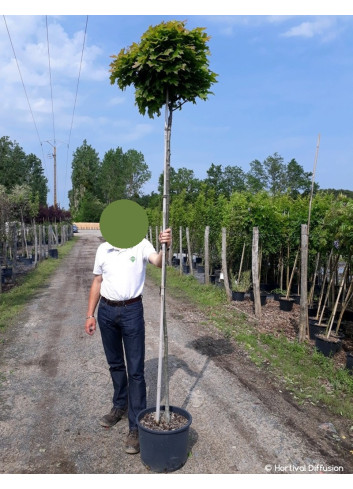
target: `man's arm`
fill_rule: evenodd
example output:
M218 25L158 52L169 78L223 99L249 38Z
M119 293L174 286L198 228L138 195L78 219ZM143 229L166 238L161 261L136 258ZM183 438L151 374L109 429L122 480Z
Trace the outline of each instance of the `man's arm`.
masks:
M159 236L159 240L161 244L165 243L168 249L170 247L171 243L171 229L169 228L160 233ZM162 250L158 253L154 252L149 255L149 262L154 265L160 268L162 267Z
M93 279L92 284L90 290L88 304L86 319L85 326L85 332L90 335L93 335L96 330L96 320L94 317L94 313L100 297L100 291L102 280L102 275L96 275Z

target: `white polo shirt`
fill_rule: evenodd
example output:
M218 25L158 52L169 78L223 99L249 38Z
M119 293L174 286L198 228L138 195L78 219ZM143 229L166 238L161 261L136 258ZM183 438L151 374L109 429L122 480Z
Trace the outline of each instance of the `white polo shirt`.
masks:
M156 252L154 247L147 239L143 239L140 243L131 248L123 249L119 249L111 245L107 242L102 243L98 248L96 254L93 274L98 275L102 275L103 278L100 292L102 296L109 300L113 300L118 301L131 299L142 294L145 280L146 266L150 255Z

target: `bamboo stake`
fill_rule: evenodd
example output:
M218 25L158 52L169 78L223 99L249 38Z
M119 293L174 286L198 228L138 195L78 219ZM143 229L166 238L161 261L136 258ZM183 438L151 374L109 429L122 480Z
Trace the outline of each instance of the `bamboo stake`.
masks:
M321 308L322 300L324 295L325 287L326 282L329 268L332 257L333 250L331 249L326 265L322 282L322 284L319 299L317 313L315 317L315 319L319 319L320 311L321 313Z
M341 293L343 289L343 286L345 282L348 270L348 261L345 266L341 281L337 295L333 310L331 314L328 326L327 337L328 338L331 332L338 305Z
M312 180L310 198L309 204L308 219L308 235L309 237L310 222L311 218L312 200L313 198L314 184L316 169L317 162L318 156L319 147L320 143L320 135L319 133L318 137L315 156L313 172L312 176Z
M332 268L331 276L330 279L325 298L324 304L320 315L319 324L321 324L324 312L329 296L332 286L334 278L334 271L336 268L338 264L339 260L339 255L338 255L335 261L335 263L333 267Z
M313 303L313 299L314 295L315 285L317 274L320 256L320 252L318 252L316 258L315 267L313 276L312 283L309 294L308 298L308 302L311 306Z
M349 303L353 296L353 280L351 280L350 284L348 289L344 300L342 304L342 306L335 330L336 334L338 333L343 317L345 311Z
M299 250L298 248L293 266L291 274L288 285L287 289L286 298L288 299L290 292L291 287L294 275L297 262L299 254Z
M244 258L246 243L244 242L242 250L241 260L240 263L238 275L238 283L239 281L241 276L243 263L244 259Z

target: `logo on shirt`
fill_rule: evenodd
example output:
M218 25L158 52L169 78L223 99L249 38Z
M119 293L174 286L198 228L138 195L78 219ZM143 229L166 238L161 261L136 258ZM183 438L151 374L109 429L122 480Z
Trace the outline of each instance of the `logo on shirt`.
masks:
M133 256L131 256L130 259L131 262L133 262L137 259Z

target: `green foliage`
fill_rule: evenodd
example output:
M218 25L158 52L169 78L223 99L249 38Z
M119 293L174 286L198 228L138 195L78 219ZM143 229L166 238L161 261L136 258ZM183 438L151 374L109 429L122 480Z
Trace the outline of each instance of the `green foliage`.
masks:
M72 189L69 193L70 207L72 214L75 219L83 198L86 192L90 192L91 195L97 195L97 184L99 172L99 165L100 165L98 153L84 140L82 145L78 147L73 155L72 166Z
M99 222L101 214L103 211L105 206L98 199L98 198L93 195L90 191L86 191L83 197L80 202L79 207L77 211L75 216L75 220L79 222Z
M193 200L198 193L200 188L200 182L194 175L194 171L183 167L176 170L171 166L170 169L170 174L169 193L172 200L175 195L179 195L183 190L185 190L189 199ZM161 195L163 192L163 182L164 176L162 172L159 178L158 189Z
M180 108L183 103L188 102L196 103L196 98L206 100L210 92L211 85L216 82L216 74L209 70L208 56L209 50L207 43L209 39L203 28L188 30L185 26L186 22L178 21L163 22L156 26L152 26L143 34L139 43L134 43L127 49L123 48L118 55L111 56L114 60L110 65L111 74L110 78L111 84L117 83L120 89L124 90L127 86L134 85L135 89L135 100L140 113L144 115L147 111L149 117L160 116L160 111L166 101L167 92L171 111Z
M17 142L13 142L6 136L0 138L0 179L1 183L5 188L7 192L11 192L16 186L26 185L30 191L30 200L45 206L47 199L48 187L41 160L33 154L26 155Z
M242 272L239 279L235 276L231 274L231 282L232 290L236 292L246 292L250 289L251 283L251 270L244 270L246 271Z
M72 167L72 188L69 193L70 209L75 220L85 222L95 222L99 221L101 213L105 206L116 200L123 199L139 200L142 186L150 179L151 175L142 153L130 148L125 154L121 147L107 150L101 163L97 151L84 140L82 145L77 148L73 156Z

